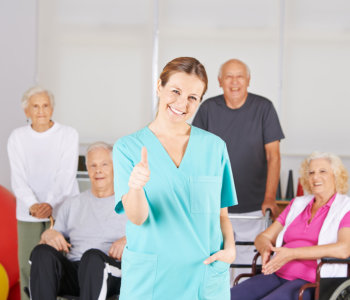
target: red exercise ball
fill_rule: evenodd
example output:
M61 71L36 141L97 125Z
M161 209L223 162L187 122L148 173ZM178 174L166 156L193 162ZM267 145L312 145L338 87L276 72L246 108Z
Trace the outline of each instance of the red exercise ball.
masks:
M19 273L18 258L17 251L18 247L17 238L17 231L16 208L16 203L14 195L4 187L0 185L0 238L1 242L0 253L0 262L6 270L8 276L10 289L10 295L13 294L13 290L11 294L11 288L15 288L18 289Z

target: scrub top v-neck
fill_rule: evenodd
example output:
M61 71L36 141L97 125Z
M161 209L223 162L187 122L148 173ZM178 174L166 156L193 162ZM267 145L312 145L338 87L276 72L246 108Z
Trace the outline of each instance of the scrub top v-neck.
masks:
M150 178L144 188L149 207L149 214L147 219L140 227L128 221L126 229L127 242L122 259L122 277L121 300L151 299L155 300L174 299L190 300L203 299L229 299L229 287L228 264L219 261L207 266L202 262L212 254L223 248L223 241L220 223L220 208L231 206L237 204L236 193L225 143L217 136L192 126L186 151L178 168L154 133L147 126L131 135L119 139L114 146L113 154L115 178L116 212L123 213L121 197L129 191L128 183L132 168L140 162L142 146L147 147Z

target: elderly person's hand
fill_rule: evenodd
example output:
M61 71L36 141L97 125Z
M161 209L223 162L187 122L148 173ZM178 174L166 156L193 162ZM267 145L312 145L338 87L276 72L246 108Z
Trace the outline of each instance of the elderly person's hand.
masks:
M273 246L271 242L269 241L265 246L260 249L260 252L262 264L263 267L269 262L271 257L272 251Z
M45 219L50 217L52 213L52 208L50 204L46 203L36 203L31 206L29 210L31 215L34 217L41 219Z
M42 234L41 239L39 243L42 244L47 244L53 247L54 248L58 251L63 251L67 253L70 251L71 244L67 242L63 235L59 232L53 229L48 229Z
M262 272L263 274L268 275L273 273L280 269L281 267L290 261L294 259L294 249L292 248L278 247L279 248L273 247L271 249L274 253L275 251L275 256L267 263L264 265L263 263Z
M121 260L122 258L123 251L125 247L126 243L126 238L125 236L120 239L114 242L111 246L108 253L109 256L115 259Z
M275 221L272 225L269 226L266 230L259 234L255 240L255 245L261 256L262 260L262 265L263 267L269 263L271 254L274 248L274 244L276 240L277 236L280 231L282 231L283 227L279 222Z
M263 215L265 215L266 210L269 209L271 210L272 216L274 220L278 215L279 210L277 205L276 203L276 199L274 198L268 198L266 196L263 202L261 207Z

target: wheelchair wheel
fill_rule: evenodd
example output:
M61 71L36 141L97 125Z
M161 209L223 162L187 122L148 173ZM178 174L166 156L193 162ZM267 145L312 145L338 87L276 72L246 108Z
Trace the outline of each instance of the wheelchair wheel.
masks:
M331 296L329 300L350 300L350 279L347 280L342 283L342 284L337 287Z

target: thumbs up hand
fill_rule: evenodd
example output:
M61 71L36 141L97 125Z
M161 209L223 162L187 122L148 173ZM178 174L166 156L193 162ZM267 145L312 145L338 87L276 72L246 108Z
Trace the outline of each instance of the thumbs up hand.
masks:
M141 160L133 169L130 176L128 186L132 189L139 190L143 188L149 180L150 178L150 172L148 164L147 154L147 150L144 146L141 151Z

